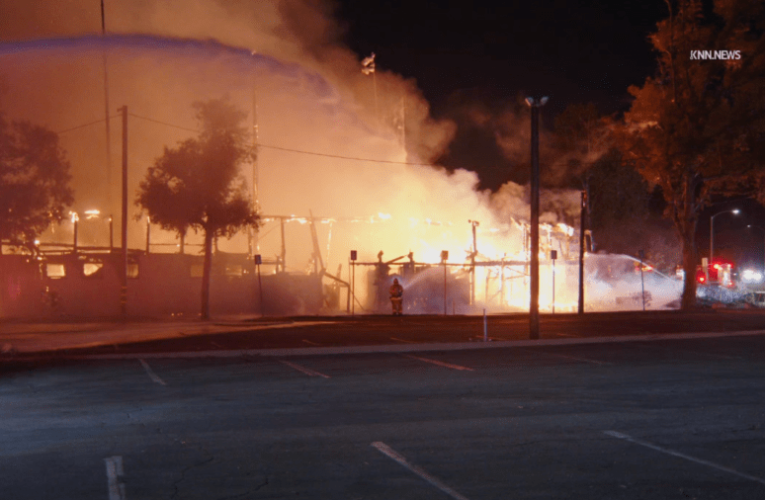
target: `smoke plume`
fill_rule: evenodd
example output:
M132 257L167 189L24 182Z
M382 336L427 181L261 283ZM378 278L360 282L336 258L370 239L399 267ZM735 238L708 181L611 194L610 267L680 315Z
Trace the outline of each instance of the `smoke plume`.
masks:
M317 239L324 266L334 274L338 266L346 266L349 250L358 250L360 261L376 261L381 250L383 261L413 252L416 261L437 263L442 250L448 250L452 262L465 262L473 246L470 221L477 221L477 249L485 259L525 259L524 228L517 222L529 218L525 188L509 182L497 194L479 191L477 173L465 170L450 172L427 165L444 151L454 134L455 123L431 118L428 104L414 82L386 70L380 60L374 74L361 74L360 56L342 45L343 27L333 18L333 3L319 0L239 1L140 0L104 1L107 37L102 36L99 3L94 1L8 0L0 8L0 104L9 118L29 120L58 131L72 163L77 213L97 208L103 216L80 222L81 244L106 245L108 241L107 215L113 215L119 228L121 128L116 109L127 105L130 212L129 247L143 248L147 221L132 203L139 181L163 149L195 134L192 102L227 96L248 115L252 125L257 126L258 160L242 171L265 216L296 216L285 223L286 270L303 272L312 266L313 242L304 216L321 216ZM516 112L499 117L498 145L521 165L528 161L528 120ZM254 243L243 234L219 243L222 251L245 252L252 243L267 261L281 255L281 225L274 219L267 219ZM571 225L576 201L570 193L551 192L542 195L549 235L559 222ZM153 251L175 251L176 236L152 227ZM71 237L71 228L66 223L45 236L60 241ZM106 106L110 117L109 160L104 119ZM542 152L549 140L543 133ZM523 304L523 293L513 299Z

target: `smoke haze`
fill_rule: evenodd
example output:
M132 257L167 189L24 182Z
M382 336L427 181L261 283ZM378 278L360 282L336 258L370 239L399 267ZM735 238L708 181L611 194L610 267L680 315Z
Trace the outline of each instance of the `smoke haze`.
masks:
M257 177L258 199L263 215L326 217L317 233L325 267L334 273L338 265L347 265L348 251L358 249L360 261L375 261L380 250L386 260L412 252L418 262L438 262L441 250L449 250L451 262L464 262L473 245L469 220L481 221L477 231L479 253L489 259L525 259L523 227L516 222L528 219L527 188L508 182L496 193L478 191L477 173L460 169L452 173L426 165L444 151L455 133L454 123L434 120L415 82L385 70L381 60L374 75L362 75L359 56L341 44L343 28L334 20L332 2L314 0L252 1L105 1L107 38L101 36L99 4L92 1L4 1L0 18L0 105L10 118L32 121L58 131L72 164L77 213L94 208L115 216L115 227L119 227L121 127L115 111L125 104L130 112L128 150L130 207L129 247L143 248L147 221L132 203L139 181L164 148L196 134L191 102L227 96L253 119L256 111L259 148L257 167L248 165L242 172L251 187ZM313 251L306 221L296 220L285 225L287 271L308 271ZM497 140L504 153L524 163L528 154L528 118L509 113L499 117L502 131ZM572 224L579 209L578 193L543 192L543 222L548 222L548 236L558 222ZM281 252L279 222L267 221L258 235L258 250L268 260ZM107 245L109 231L104 219L81 222L81 244ZM111 162L107 162L104 123L104 67L108 74ZM249 243L245 234L219 244L222 251L246 252ZM177 236L152 227L152 243L174 245ZM71 237L71 227L64 223L45 236L62 242ZM548 138L542 134L542 152Z

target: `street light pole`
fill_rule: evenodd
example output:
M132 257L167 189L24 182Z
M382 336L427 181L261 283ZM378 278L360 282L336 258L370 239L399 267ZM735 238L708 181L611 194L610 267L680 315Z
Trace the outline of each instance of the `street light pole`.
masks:
M538 132L539 108L546 104L548 97L543 97L539 99L528 97L525 102L531 109L531 219L530 223L531 239L530 278L529 339L539 339L539 211L539 185L540 181L539 166L539 141Z

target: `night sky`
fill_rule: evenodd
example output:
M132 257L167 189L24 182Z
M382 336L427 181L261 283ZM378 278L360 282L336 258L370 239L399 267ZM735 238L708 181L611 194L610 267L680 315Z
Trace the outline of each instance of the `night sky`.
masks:
M360 55L376 52L379 66L416 79L437 115L444 113L450 96L461 91L472 92L500 105L520 92L550 95L549 111L556 114L569 103L593 101L606 113L622 110L628 105L626 90L630 84L641 84L654 70L655 59L647 38L659 20L667 16L666 5L660 0L581 1L545 0L522 2L395 0L366 0L362 2L347 0L341 3L338 15L347 27L347 43Z
M451 168L463 168L477 171L481 178L481 188L495 190L506 181L526 182L525 175L514 175L513 166L496 144L491 125L478 126L465 119L465 105L477 105L497 115L516 104L519 95L549 96L550 100L542 114L543 125L551 129L554 117L570 104L594 102L603 114L619 113L629 109L628 86L641 84L655 70L655 56L647 38L660 20L667 16L666 6L661 0L585 1L542 0L531 2L519 2L396 0L341 1L337 14L346 29L346 43L361 56L376 52L378 68L393 71L415 80L431 105L434 117L454 119L458 126L457 134L448 151L437 162Z
M457 135L446 154L437 161L451 168L465 168L477 171L481 179L481 188L496 190L502 183L513 179L513 166L496 145L493 130L479 127L466 121L460 107L466 103L479 103L496 113L514 106L519 95L550 96L550 101L542 110L543 125L551 129L555 115L571 104L593 102L603 114L619 114L629 109L630 102L627 87L641 84L656 71L656 56L647 37L656 30L656 23L669 16L663 0L581 0L576 2L560 0L540 0L521 2L394 0L341 0L336 14L346 27L345 41L360 57L376 52L378 68L390 70L416 80L431 105L434 116L450 118L458 124ZM742 217L720 217L715 226L722 234L718 242L722 254L732 253L729 257L754 262L765 257L760 251L738 255L742 248L761 246L762 228L747 229L748 223L765 228L765 210L753 200L727 200L720 198L705 210L699 221L698 242L703 255L708 242L709 215L738 207L743 208Z

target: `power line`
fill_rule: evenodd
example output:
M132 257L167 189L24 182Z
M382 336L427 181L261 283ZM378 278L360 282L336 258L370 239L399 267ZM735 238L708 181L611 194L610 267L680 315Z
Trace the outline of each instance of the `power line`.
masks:
M293 149L262 144L256 144L257 147L297 153L318 156L357 161L361 161L377 163L394 164L417 166L439 167L438 165L426 163L417 163L388 160L384 160L364 158L352 157L322 153L300 150Z
M129 116L140 119L155 123L182 130L192 132L198 133L200 130L180 126L166 122L134 114L129 112Z
M428 163L409 162L355 157L308 151L269 145L256 142L255 146L261 148L269 149L302 154L354 161L360 161L373 163L392 164L412 166L422 166L435 168L447 166ZM129 113L129 115L136 118L174 128L181 130L198 133L199 129L193 129L154 119ZM551 163L553 164L542 163L542 166L551 167L569 166L569 163ZM581 162L580 166L591 166L606 160L597 160L589 162Z
M300 150L268 145L259 143L254 146L263 148L310 155L357 161L364 161L377 163L396 164L436 167L437 165L426 163L417 163L388 160L380 160L364 158L353 157L323 153ZM130 116L151 122L186 131L195 132L199 133L199 130L181 126L166 122L130 113Z
M101 123L106 122L106 119L101 119L99 120L87 123L77 126L63 130L57 132L57 134L61 134L69 132ZM115 115L114 117L109 117L111 118L109 119L117 117Z

